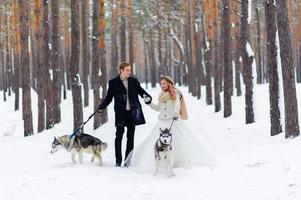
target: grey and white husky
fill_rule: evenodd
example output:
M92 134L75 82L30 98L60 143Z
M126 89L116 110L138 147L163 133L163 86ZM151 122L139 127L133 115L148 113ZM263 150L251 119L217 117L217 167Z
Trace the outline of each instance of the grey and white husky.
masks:
M80 134L73 137L75 137L74 142L70 143L70 141L69 135L65 135L58 137L54 137L54 141L52 142L52 146L51 153L55 153L56 152L60 149L64 149L71 152L71 158L74 164L75 163L76 163L75 159L75 155L78 154L79 158L79 163L83 163L83 152L89 153L92 154L91 162L95 162L94 161L95 156L99 161L101 166L102 164L102 154L107 148L107 143L103 142L99 139L90 135L82 133ZM68 146L71 144L73 146Z
M163 130L160 127L160 135L158 139L155 144L154 150L156 165L156 169L154 175L154 176L157 175L159 168L160 162L163 161L166 166L167 172L168 177L175 176L175 174L172 169L171 158L172 160L172 134L170 131L170 129L167 129L167 128Z

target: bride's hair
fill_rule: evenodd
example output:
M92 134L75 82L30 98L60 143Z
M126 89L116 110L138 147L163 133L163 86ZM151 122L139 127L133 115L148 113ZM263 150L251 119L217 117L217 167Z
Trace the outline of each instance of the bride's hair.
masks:
M168 86L168 92L170 93L170 97L173 101L176 100L176 95L174 85L169 83Z

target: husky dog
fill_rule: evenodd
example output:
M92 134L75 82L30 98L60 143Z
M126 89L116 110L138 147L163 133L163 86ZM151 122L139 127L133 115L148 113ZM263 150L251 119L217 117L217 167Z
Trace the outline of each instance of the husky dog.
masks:
M154 150L156 165L156 169L154 175L154 176L157 175L159 169L160 161L163 159L165 162L167 170L168 177L175 176L171 166L172 147L172 134L170 131L170 129L167 129L167 128L163 130L160 128L160 134L159 138L156 142L155 145Z
M64 135L60 137L54 137L54 142L53 140L52 146L51 153L55 153L56 152L60 149L64 149L71 152L71 158L74 164L75 162L76 164L75 157L76 153L78 154L79 158L79 163L83 164L83 152L89 153L92 154L91 162L95 162L94 161L95 156L100 162L100 167L102 164L102 153L106 150L108 145L97 138L87 134L81 133L83 134L76 135L71 147L69 147L70 143L69 135Z

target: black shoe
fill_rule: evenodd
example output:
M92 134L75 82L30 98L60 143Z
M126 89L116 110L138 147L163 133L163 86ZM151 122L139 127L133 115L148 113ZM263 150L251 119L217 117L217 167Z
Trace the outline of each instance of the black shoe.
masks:
M115 167L121 167L121 163L117 163L116 162Z

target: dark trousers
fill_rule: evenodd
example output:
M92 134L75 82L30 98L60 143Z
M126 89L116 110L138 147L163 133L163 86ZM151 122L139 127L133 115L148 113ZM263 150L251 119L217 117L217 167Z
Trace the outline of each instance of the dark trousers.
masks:
M126 111L125 118L125 126L120 126L116 127L115 149L116 164L121 164L122 162L122 141L123 135L125 130L124 127L127 127L127 144L126 148L125 159L126 159L130 152L133 150L134 146L134 140L135 126L133 123L132 117L131 115L131 111Z

